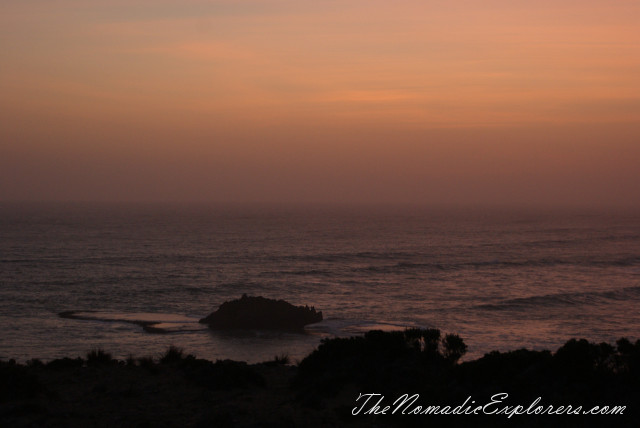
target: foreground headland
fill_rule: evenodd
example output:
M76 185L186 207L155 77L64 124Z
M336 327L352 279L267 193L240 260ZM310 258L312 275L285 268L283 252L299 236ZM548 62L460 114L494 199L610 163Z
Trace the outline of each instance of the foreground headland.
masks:
M621 339L614 344L598 344L573 339L554 352L522 350L490 353L476 360L459 362L467 348L458 335L441 335L438 330L409 329L395 332L372 331L360 337L327 339L309 356L292 366L285 355L254 365L229 360L212 362L187 355L173 346L160 356L116 361L103 350L93 350L84 357L58 359L44 363L36 359L20 365L12 361L0 361L0 427L200 427L467 426L562 426L640 426L640 343ZM595 408L602 415L582 414Z

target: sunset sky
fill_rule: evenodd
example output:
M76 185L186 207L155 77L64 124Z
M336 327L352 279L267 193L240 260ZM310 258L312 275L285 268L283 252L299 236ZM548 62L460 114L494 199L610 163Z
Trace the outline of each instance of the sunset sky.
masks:
M338 202L448 204L640 205L640 4L637 0L493 0L403 1L353 0L181 0L31 0L0 3L0 200L283 202Z

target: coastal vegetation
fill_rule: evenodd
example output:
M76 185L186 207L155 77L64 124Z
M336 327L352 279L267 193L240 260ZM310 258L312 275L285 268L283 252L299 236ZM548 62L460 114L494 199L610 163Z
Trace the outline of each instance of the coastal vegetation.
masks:
M283 354L270 361L254 365L230 360L207 361L173 346L161 355L118 360L102 349L92 349L85 357L63 358L45 362L34 359L22 364L12 360L0 362L0 426L121 426L125 427L180 426L393 426L640 426L640 343L623 338L612 344L572 339L554 352L522 349L506 352L495 351L475 360L463 361L466 346L459 336L432 329L410 329L393 332L371 331L359 337L325 339L314 352L295 365ZM539 397L542 406L625 406L621 415L517 415L512 418L496 415L427 415L353 413L360 393L389 397L418 394L421 402L450 407L465 402L487 403L497 394L507 393L509 405L532 403Z

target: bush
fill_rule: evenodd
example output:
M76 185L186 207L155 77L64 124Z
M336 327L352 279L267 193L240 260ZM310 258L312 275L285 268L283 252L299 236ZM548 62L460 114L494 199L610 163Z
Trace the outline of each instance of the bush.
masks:
M44 367L44 363L39 359L31 359L26 362L26 366L31 368L40 367Z
M316 350L300 362L298 375L296 381L298 385L319 382L314 385L327 393L333 393L340 384L354 382L361 387L372 388L396 388L407 382L415 386L425 382L436 382L452 368L466 351L466 345L458 335L447 335L443 340L438 329L419 329L413 328L402 331L385 332L378 330L369 331L362 337L324 339ZM439 351L442 347L444 354Z
M442 341L443 347L444 348L442 354L444 358L448 361L453 364L457 363L460 358L465 354L467 350L467 346L463 341L461 337L455 334L447 334Z
M282 355L278 355L274 356L273 360L267 361L266 361L262 364L269 366L287 365L290 364L290 357L286 354L280 354Z
M146 369L150 373L154 375L158 374L160 372L159 367L151 356L147 356L145 357L141 357L137 359L138 363L138 365L142 368Z
M215 390L228 390L234 388L246 388L252 385L265 386L264 378L252 367L243 362L228 360L219 360L214 363L204 360L193 360L191 364L183 366L186 378L201 386Z
M84 360L80 357L73 359L66 357L62 358L53 360L47 363L46 366L49 369L55 369L53 370L72 368L82 367L84 364Z
M136 360L133 354L129 354L129 355L126 361L126 365L129 366L135 366L136 364Z
M180 363L184 357L184 353L183 349L172 345L165 352L161 357L159 361L162 364L173 364Z
M468 361L460 364L458 372L465 382L470 382L476 385L510 385L514 382L520 384L534 382L542 377L550 376L550 364L552 360L551 351L535 351L524 349L505 352L493 351L476 360Z
M87 353L86 357L87 365L108 365L117 363L117 360L113 359L111 354L106 352L100 348L96 348Z

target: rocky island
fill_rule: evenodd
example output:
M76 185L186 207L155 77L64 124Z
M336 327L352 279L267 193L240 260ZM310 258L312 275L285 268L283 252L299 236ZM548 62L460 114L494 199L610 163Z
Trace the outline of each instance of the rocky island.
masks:
M323 320L322 311L316 311L314 307L304 306L295 306L283 300L270 299L260 296L248 296L244 294L241 298L225 302L214 312L198 322L208 324L209 328L216 330L247 329L260 329L290 331L303 331L305 325L319 322Z

